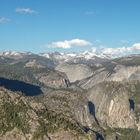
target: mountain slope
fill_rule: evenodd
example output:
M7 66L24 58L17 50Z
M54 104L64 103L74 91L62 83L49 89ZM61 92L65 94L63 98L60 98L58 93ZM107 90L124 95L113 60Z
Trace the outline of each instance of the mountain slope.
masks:
M46 57L34 54L19 54L9 53L0 55L0 107L1 111L0 116L0 139L9 140L14 139L18 140L23 139L30 140L34 139L41 140L89 140L138 140L140 136L140 92L140 56L131 56L113 59L104 59L104 61L94 61L95 55L87 53L83 54L82 59L75 54L69 54L69 59L65 60L68 54L61 54L57 53L49 54ZM60 55L64 57L63 59L56 58L60 56ZM90 59L87 55L91 55Z
M93 74L93 70L88 66L83 64L61 64L59 65L55 68L55 69L62 72L66 73L66 74L68 77L70 81L71 82L75 82L75 81L84 79L91 76Z
M40 101L35 98L31 97L26 97L24 96L20 93L14 93L11 91L7 90L4 88L0 88L0 107L1 111L0 116L0 139L7 140L12 140L10 139L18 140L22 139L35 140L56 140L54 139L61 140L59 139L67 140L71 139L72 140L77 139L87 140L88 138L89 137L93 137L89 135L91 134L86 134L86 132L84 132L83 128L78 125L76 121L71 118L67 117L66 115L55 112L49 108Z
M140 56L134 56L132 57L128 57L115 59L101 64L103 65L96 70L95 70L92 76L86 79L82 80L78 83L79 86L85 89L89 89L90 88L94 85L95 85L104 81L116 81L125 82L133 80L140 80Z

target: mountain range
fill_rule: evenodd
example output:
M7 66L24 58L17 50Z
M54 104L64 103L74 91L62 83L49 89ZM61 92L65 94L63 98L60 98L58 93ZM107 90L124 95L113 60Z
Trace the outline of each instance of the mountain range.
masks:
M0 116L0 140L139 140L140 136L140 55L132 55L120 57L113 57L86 51L78 54L76 53L62 53L58 52L50 53L44 53L36 54L28 52L22 52L9 51L5 52L0 52L0 107L1 111Z
M6 51L4 52L0 52L0 56L11 58L19 59L20 58L35 56L36 55L44 57L54 61L54 62L56 61L58 63L70 62L73 63L82 63L83 61L83 63L90 61L88 62L94 63L91 61L95 60L93 61L101 61L99 60L103 61L105 58L105 60L111 58L111 56L109 56L102 54L98 54L94 52L90 51L92 52L87 51L79 53L64 53L58 52L46 53L34 54L30 52L20 52L10 51Z

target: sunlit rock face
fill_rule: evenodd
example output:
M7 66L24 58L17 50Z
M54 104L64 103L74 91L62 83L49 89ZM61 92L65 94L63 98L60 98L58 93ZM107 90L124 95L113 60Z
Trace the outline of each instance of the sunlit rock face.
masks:
M56 68L56 70L63 72L65 72L67 76L70 81L71 82L75 82L75 81L84 79L91 76L93 74L93 70L89 67L87 65L81 64L60 64L62 65L58 65Z
M135 118L133 110L130 107L130 105L128 93L126 89L120 84L116 83L112 83L106 82L107 83L102 83L95 86L91 89L89 90L88 95L88 99L94 104L95 110L95 115L100 125L106 125L112 128L134 128L135 126Z
M79 84L82 88L87 89L88 89L97 84L105 81L109 81L124 82L135 80L140 80L140 66L130 66L118 65L114 66L113 65L109 66L113 68L106 68L104 67L93 72L95 73L90 77L91 78L85 79L79 82Z

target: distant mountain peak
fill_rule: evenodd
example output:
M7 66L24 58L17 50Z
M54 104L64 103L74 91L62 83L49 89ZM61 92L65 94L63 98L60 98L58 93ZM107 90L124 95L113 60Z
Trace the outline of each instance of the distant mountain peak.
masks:
M36 54L29 52L24 52L10 51L6 51L0 52L0 56L3 57L12 58L16 59L23 58L34 55L34 58L36 55L36 57L38 56L48 59L52 61L56 64L65 63L74 63L87 64L85 63L89 64L93 64L102 62L111 58L107 56L102 54L97 53L91 50L92 51L87 51L79 53L71 52L65 53L67 52L52 52Z
M6 57L10 57L19 58L20 57L21 58L26 55L32 55L34 53L28 52L24 52L26 51L21 52L15 51L1 51L0 54L0 56Z

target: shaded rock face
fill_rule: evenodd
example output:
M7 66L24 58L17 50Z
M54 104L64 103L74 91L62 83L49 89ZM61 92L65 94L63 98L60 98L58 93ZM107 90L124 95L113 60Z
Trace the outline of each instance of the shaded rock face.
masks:
M68 87L70 83L67 77L64 73L56 71L52 71L47 74L48 73L42 73L35 75L36 79L38 80L46 86L48 87L55 88L67 88Z
M126 90L123 86L119 84L109 83L101 83L101 84L94 86L88 93L88 98L90 102L94 105L94 108L92 110L94 118L98 121L100 125L106 125L112 128L134 128L135 126L135 118L133 110L130 107L129 97Z
M67 76L70 81L71 82L75 82L75 81L84 79L91 76L93 73L92 69L86 65L82 64L60 64L62 65L58 65L56 68L56 70L66 73Z

